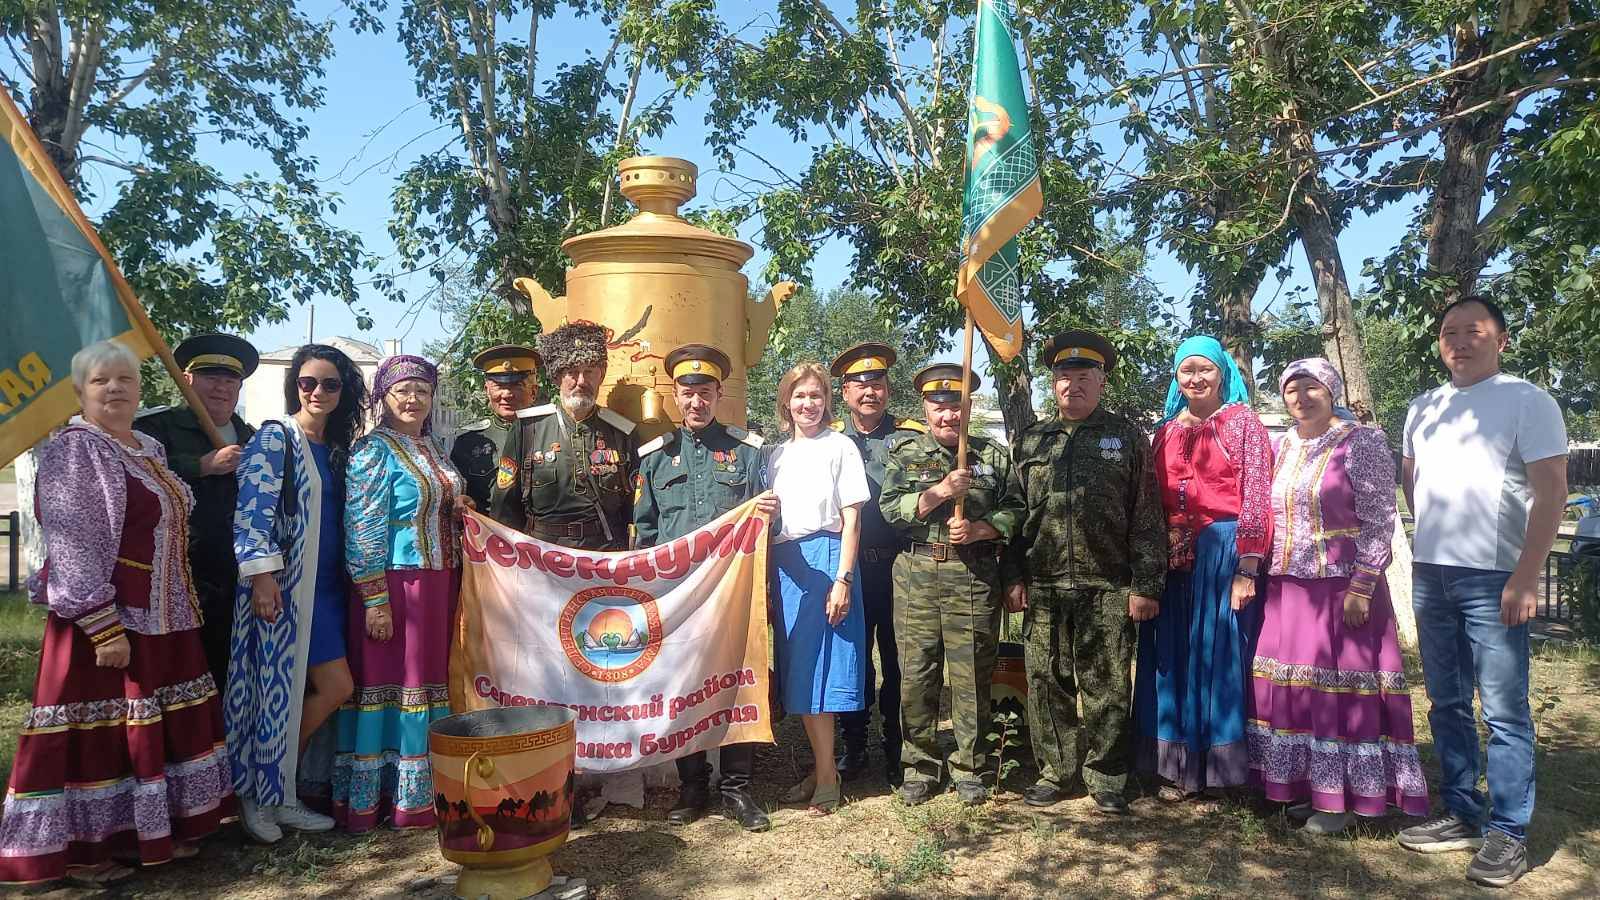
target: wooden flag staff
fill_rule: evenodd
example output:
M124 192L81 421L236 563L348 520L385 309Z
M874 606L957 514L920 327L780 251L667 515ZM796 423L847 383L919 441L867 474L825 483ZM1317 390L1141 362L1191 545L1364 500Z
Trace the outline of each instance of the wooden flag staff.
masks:
M971 309L962 304L966 310L965 321L961 392L961 410L960 427L956 457L956 468L967 468L969 422L971 399L970 393L974 335L974 318ZM957 519L964 518L964 496L956 500L953 516Z

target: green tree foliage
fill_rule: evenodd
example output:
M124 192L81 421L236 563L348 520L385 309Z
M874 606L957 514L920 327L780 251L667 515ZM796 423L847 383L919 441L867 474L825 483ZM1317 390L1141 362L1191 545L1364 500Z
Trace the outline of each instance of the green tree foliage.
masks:
M10 2L0 2L0 40L10 51L0 59L0 76L82 205L100 213L96 227L159 328L171 336L222 328L244 331L288 317L291 303L329 295L353 304L358 299L358 276L369 261L357 235L331 223L339 208L338 197L318 188L314 162L302 151L308 128L302 116L324 102L323 67L333 54L334 22L313 20L290 0L261 0L247 5L163 0L120 0L116 2ZM227 174L208 161L208 150L218 143L245 147L270 166L266 173ZM351 29L377 28L381 0L353 0L340 7Z
M781 307L770 343L759 364L749 372L747 413L750 421L771 438L778 436L775 408L778 382L789 369L802 362L818 362L826 369L841 351L859 342L873 340L884 342L896 349L898 358L890 373L890 414L921 420L923 410L911 384L914 374L928 363L931 354L926 346L908 338L894 320L884 316L880 306L867 294L857 290L837 290L823 297L803 288ZM835 383L835 418L846 415Z

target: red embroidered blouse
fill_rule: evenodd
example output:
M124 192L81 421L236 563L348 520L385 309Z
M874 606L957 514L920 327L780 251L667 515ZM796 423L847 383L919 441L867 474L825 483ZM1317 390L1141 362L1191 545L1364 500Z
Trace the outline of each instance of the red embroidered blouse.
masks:
M1189 571L1194 563L1195 541L1200 532L1215 521L1238 520L1236 551L1239 557L1264 557L1270 549L1271 525L1272 452L1268 434L1254 413L1243 404L1226 405L1199 424L1184 427L1176 418L1159 428L1154 440L1154 453L1169 537L1169 570Z

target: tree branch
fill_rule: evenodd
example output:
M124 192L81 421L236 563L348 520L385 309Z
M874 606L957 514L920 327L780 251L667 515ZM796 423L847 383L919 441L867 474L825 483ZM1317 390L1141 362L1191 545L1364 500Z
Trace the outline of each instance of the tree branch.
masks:
M147 175L153 172L149 167L102 156L90 154L78 156L79 162L90 162L104 164L138 175Z
M629 131L629 121L636 96L644 64L644 47L635 48L635 57L624 99L619 115L616 137L613 146L614 150L619 150L623 147ZM615 183L614 179L607 178L603 194L600 217L600 228L608 226Z
M1323 158L1374 149L1426 133L1454 121L1471 116L1502 103L1515 103L1529 95L1547 90L1561 90L1600 86L1600 76L1552 81L1529 85L1512 92L1495 97L1413 128L1379 139L1317 151L1316 157Z

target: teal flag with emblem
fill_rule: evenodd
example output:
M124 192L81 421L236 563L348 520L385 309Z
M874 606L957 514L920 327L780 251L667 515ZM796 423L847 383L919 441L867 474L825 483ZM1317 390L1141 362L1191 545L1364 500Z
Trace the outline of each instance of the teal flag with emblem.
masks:
M158 352L148 335L153 333L133 293L35 135L6 92L0 90L0 235L0 308L7 312L0 320L0 467L31 447L80 408L72 387L70 364L74 354L88 344L108 339L119 341L144 359Z
M1011 0L979 0L977 7L973 77L969 105L969 129L963 209L962 259L957 284L957 298L972 314L974 322L1000 357L1008 361L1022 351L1023 339L1017 234L1042 210L1043 199L1017 47Z

